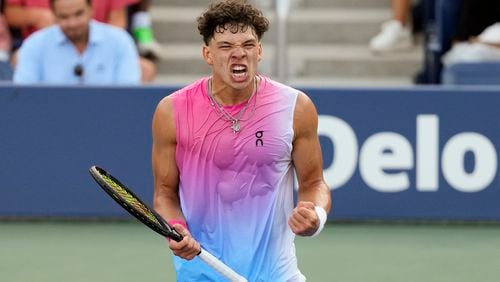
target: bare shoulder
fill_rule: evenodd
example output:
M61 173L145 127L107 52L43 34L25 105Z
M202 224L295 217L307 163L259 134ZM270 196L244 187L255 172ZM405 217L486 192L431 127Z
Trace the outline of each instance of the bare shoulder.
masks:
M158 103L156 108L155 115L158 114L166 114L171 113L172 109L172 100L171 96L166 96Z
M318 116L316 108L312 100L303 92L299 92L296 103L294 114L294 123L295 137L313 132L316 132L317 128L318 120Z
M153 134L153 139L157 141L160 139L166 141L165 138L169 139L169 141L175 141L175 123L172 99L169 95L160 101L157 106L153 118L152 128Z

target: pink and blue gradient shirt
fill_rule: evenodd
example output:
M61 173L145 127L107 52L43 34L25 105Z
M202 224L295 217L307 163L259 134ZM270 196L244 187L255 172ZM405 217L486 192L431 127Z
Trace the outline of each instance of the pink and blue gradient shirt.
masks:
M240 121L241 131L233 132L231 121L212 103L208 94L208 78L204 78L172 94L172 99L177 131L176 159L180 177L179 192L182 209L190 231L203 247L250 281L304 281L303 277L298 268L295 254L294 235L287 222L294 205L293 199L294 169L292 161L293 119L298 90L294 89L259 75L260 82ZM187 261L175 256L174 261L178 281L226 281L198 259ZM224 110L234 117L245 107L246 102L240 105L224 106Z

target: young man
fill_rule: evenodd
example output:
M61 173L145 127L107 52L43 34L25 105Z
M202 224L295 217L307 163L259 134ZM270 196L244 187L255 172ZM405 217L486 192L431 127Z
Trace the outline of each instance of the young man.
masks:
M14 83L87 84L139 84L141 74L138 54L131 36L125 30L105 24L92 20L92 11L90 0L51 0L51 6L56 19L56 25L50 26L37 32L26 39L19 51L18 61L14 75Z
M318 117L314 105L305 94L258 74L258 66L263 54L261 39L269 24L261 12L243 0L227 0L211 6L198 20L198 28L205 43L202 50L204 59L212 68L212 76L201 79L163 99L159 104L153 118L153 145L152 156L154 180L154 204L157 211L185 237L181 242L168 241L173 252L178 281L225 281L196 257L201 245L250 281L306 281L298 268L293 243L295 234L302 236L313 236L321 230L330 207L330 193L322 175L322 157L317 132ZM294 209L293 196L294 170L298 180L298 203Z

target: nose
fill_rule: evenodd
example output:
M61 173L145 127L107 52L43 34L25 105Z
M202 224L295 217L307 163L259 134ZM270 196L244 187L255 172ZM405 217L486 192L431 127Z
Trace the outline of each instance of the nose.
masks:
M66 22L65 23L67 27L72 28L78 27L79 23L78 18L74 17L73 17L66 19Z
M236 46L238 47L235 47L232 53L232 57L238 59L246 57L246 53L245 49L241 46Z

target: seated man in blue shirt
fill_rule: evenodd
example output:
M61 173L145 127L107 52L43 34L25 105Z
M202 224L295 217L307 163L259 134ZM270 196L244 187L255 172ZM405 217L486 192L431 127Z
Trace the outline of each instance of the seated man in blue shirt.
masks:
M25 40L19 51L18 60L14 75L14 82L24 84L39 83L62 84L89 84L93 85L112 84L126 84L130 85L139 84L141 75L138 54L133 40L127 32L118 28L92 20L91 0L51 0L51 7L56 18L56 24L43 29L33 34Z

